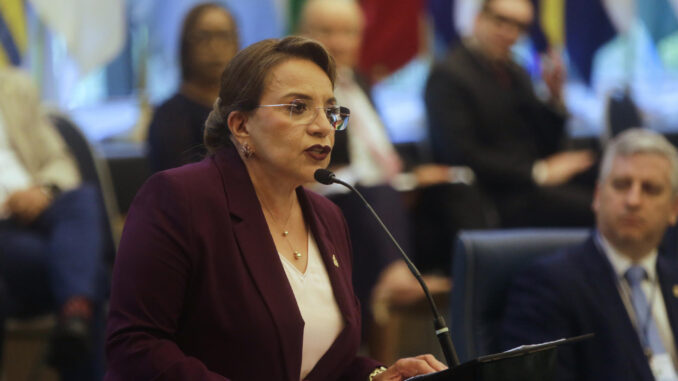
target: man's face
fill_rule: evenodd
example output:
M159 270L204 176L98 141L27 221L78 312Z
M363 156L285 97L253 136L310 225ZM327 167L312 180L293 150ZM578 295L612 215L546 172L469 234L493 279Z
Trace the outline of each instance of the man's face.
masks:
M353 67L357 64L362 41L363 25L362 12L357 4L342 1L328 2L323 1L311 4L306 16L305 33L311 38L315 39L323 44L334 58L338 66Z
M609 174L597 186L594 198L593 208L597 218L597 226L602 235L618 250L633 259L639 259L658 245L667 227L675 224L678 213L678 200L672 192L670 180L671 165L668 159L660 155L651 153L640 153L627 156L618 156L614 158Z
M475 37L489 56L494 59L508 59L510 56L510 49L517 41L531 24L533 19L533 8L529 0L493 0L488 4L487 9L481 11L476 21L475 30Z

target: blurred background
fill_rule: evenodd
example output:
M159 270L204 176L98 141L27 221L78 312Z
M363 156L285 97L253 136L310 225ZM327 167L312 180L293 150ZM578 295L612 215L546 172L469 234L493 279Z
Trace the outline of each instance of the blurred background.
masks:
M142 141L152 108L175 92L179 82L178 37L181 21L186 11L200 1L194 0L109 0L105 1L63 0L58 2L42 0L1 0L3 54L0 61L17 63L31 72L41 88L45 101L67 111L92 141L123 140ZM534 0L539 21L515 50L518 61L534 74L535 85L539 90L538 57L549 45L565 54L568 70L566 102L571 115L568 125L571 136L600 136L606 129L606 111L609 100L630 97L640 112L646 127L669 132L678 128L678 0ZM431 62L442 55L450 43L469 33L480 0L362 0L368 23L360 67L373 83L373 98L394 143L422 143L426 138L424 109L421 95ZM235 15L243 47L265 38L280 37L293 32L303 0L221 0Z
M110 170L110 183L99 179L103 189L112 188L107 206L112 223L113 241L117 241L127 209L139 187L150 173L147 161L146 136L155 107L176 93L180 83L179 38L182 21L188 11L202 0L0 0L0 65L15 65L27 70L39 87L44 103L65 113L77 126ZM567 131L572 140L603 141L617 128L641 125L667 134L674 143L678 140L678 0L532 0L536 10L536 23L514 48L515 59L531 74L538 95L547 96L546 86L541 81L541 58L550 49L560 52L564 58L568 73L564 95L568 112ZM359 67L370 83L372 99L391 139L409 167L431 161L423 93L432 63L446 54L450 45L469 35L482 0L359 0L367 20ZM242 48L262 39L281 37L295 32L304 0L215 0L227 6L234 15ZM414 336L431 329L425 305L400 311L403 322L398 323ZM381 358L388 359L410 352L392 350ZM416 197L404 193L406 207L416 204ZM411 353L435 348L435 343L427 342ZM385 347L396 347L392 342L386 342ZM5 361L10 363L21 356L9 358ZM380 340L388 341L388 332Z

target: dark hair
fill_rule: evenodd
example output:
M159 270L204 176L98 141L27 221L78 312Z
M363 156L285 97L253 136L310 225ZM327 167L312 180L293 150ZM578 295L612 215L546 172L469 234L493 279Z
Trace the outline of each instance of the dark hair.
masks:
M334 87L335 75L335 64L333 58L320 43L308 38L296 36L292 36L281 39L266 39L249 46L238 53L228 64L221 77L220 94L205 124L204 137L204 144L209 152L212 153L230 144L230 133L227 123L229 114L233 111L241 111L248 112L254 110L258 105L266 84L265 82L274 67L292 58L299 58L311 61L319 66L327 75Z
M180 38L180 44L179 48L180 54L181 76L182 80L189 80L192 74L191 59L192 54L191 49L192 44L191 39L191 35L195 30L199 20L202 15L209 10L216 9L224 11L231 20L236 40L237 38L237 29L234 17L227 7L217 2L206 2L198 5L190 9L183 21Z

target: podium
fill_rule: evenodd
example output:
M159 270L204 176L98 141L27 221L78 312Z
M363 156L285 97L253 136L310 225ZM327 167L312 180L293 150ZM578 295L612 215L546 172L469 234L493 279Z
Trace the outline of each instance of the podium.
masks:
M505 352L480 357L444 371L412 377L405 381L534 381L549 381L554 379L557 369L557 350L559 346L590 338L594 335L588 334L566 339L561 339L540 344L520 346Z

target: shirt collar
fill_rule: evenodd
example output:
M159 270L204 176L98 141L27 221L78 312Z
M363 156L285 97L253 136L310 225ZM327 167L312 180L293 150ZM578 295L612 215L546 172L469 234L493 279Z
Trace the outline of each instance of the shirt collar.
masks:
M596 241L611 264L617 276L623 279L626 272L631 265L639 265L643 267L648 275L648 279L652 282L655 280L656 274L656 265L658 252L656 248L652 250L649 254L643 257L639 262L635 263L629 258L624 255L597 231L595 235Z

